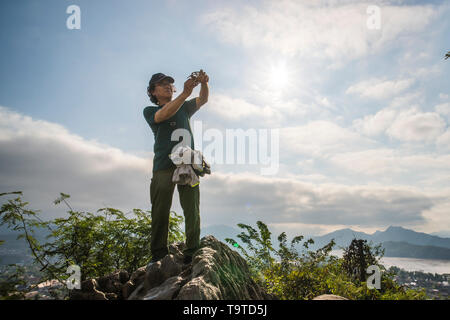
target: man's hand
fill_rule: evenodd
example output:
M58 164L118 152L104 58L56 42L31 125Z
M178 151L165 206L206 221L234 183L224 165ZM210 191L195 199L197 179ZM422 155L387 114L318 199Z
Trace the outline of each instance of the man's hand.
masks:
M194 78L189 78L189 79L185 81L184 85L184 89L182 93L182 94L186 96L186 98L190 96L192 93L193 89L197 86L199 82Z
M207 74L201 69L197 78L197 81L201 83L202 84L204 84L208 82L209 80L209 78Z
M209 79L208 75L201 69L198 74L196 78L201 84L200 93L199 92L199 97L196 98L196 102L197 110L208 101L209 91L209 87L208 83Z

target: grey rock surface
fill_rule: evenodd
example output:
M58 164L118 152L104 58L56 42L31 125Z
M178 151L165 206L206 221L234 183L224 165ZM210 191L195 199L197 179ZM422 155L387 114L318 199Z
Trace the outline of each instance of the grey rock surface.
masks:
M183 264L183 255L184 243L177 243L170 245L168 254L161 260L138 269L130 276L125 272L119 270L109 275L95 279L88 279L82 283L82 288L73 294L71 299L82 299L89 300L93 299L110 300L124 299L133 300L269 300L274 298L265 292L251 277L246 261L235 251L209 234L201 240L200 247L193 256L191 264Z

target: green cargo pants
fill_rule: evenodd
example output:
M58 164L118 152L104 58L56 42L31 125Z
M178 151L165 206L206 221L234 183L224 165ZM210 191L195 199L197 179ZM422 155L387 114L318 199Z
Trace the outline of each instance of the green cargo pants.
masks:
M175 185L172 181L172 178L175 168L160 170L153 172L150 185L151 213L152 222L151 225L151 246L152 260L158 260L164 257L168 252L168 241L169 219L170 211ZM200 215L199 206L200 194L199 185L192 187L189 185L181 185L177 184L181 207L182 207L185 220L186 248L183 253L191 257L200 245Z

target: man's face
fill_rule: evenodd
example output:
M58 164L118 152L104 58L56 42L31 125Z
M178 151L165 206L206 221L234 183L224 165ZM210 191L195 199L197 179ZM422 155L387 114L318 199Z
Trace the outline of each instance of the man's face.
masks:
M167 99L168 97L170 101L171 100L173 93L174 89L173 85L169 79L164 79L161 81L156 83L154 91L151 93L155 96L160 100L160 98Z

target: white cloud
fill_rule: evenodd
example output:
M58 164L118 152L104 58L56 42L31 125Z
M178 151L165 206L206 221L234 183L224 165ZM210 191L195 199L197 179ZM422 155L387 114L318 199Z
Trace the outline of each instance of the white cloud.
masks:
M423 67L415 67L407 66L410 67L404 70L404 72L412 76L416 79L422 81L431 79L431 78L442 74L442 65L438 64L430 65L430 64Z
M424 194L414 188L397 186L393 187L371 185L347 186L339 184L325 183L317 184L307 183L296 180L275 177L265 178L250 174L231 175L218 173L205 180L204 187L212 197L205 198L204 206L215 206L214 212L206 213L208 221L214 221L215 225L232 221L247 223L255 223L256 218L270 224L297 223L308 225L335 225L386 226L392 224L408 225L421 223L423 219L420 212L433 206L433 201Z
M49 206L58 197L60 192L69 193L72 197L70 202L74 208L81 210L95 210L103 206L110 206L126 210L140 207L149 206L148 190L152 163L151 158L147 159L128 154L118 149L92 141L87 141L81 137L71 133L61 125L41 120L35 120L28 116L22 115L0 106L0 188L2 192L22 190L26 199L37 209L46 208L45 214L62 214L67 208Z
M423 112L417 107L412 107L403 110L390 107L385 108L372 115L368 115L361 119L356 119L352 122L352 126L359 132L368 136L376 136L384 133L388 136L396 139L400 141L413 142L435 142L438 137L442 135L446 128L446 121L439 115L447 113L447 104L436 106L436 112Z
M408 109L412 107L412 106L416 106L424 104L425 100L425 96L423 91L419 89L416 89L418 90L403 93L403 94L393 97L392 98L389 103L389 107L395 109Z
M275 50L281 54L291 56L298 55L314 58L331 58L336 65L341 60L349 60L362 57L379 50L384 50L401 38L407 38L423 30L439 11L439 9L428 5L420 6L396 6L384 1L371 3L334 2L324 1L265 1L257 7L247 4L240 5L236 8L220 7L204 15L201 21L212 32L218 33L222 41L247 48ZM368 30L367 25L368 16L367 11L368 6L378 4L381 11L381 30Z
M443 103L435 106L435 111L441 115L447 118L449 123L450 123L450 102L446 102L448 103Z
M449 190L444 189L431 195L435 200L435 205L429 209L423 210L423 216L426 220L424 225L422 226L423 232L427 232L427 230L440 230L445 231L446 227L450 225L450 215L448 214L450 211ZM450 181L450 176L445 177Z
M443 151L450 151L450 129L447 129L444 133L437 138L436 142L437 148Z
M445 100L449 98L449 95L445 93L441 93L440 92L439 97L441 100Z
M371 146L375 146L376 142L362 136L358 133L329 121L319 120L315 121L311 121L302 126L289 127L280 129L280 141L282 149L281 154L302 154L317 157L324 157L337 152L352 150L364 149Z
M410 78L406 79L392 80L373 78L374 79L365 80L351 86L346 90L346 94L355 94L359 95L363 97L377 99L385 99L390 98L399 94L408 88L414 83L414 79Z
M233 123L235 125L239 123L245 123L246 127L254 125L271 127L279 125L280 121L284 118L278 107L270 106L269 105L259 106L240 98L234 98L221 94L216 94L211 96L208 102L209 104L206 110L210 113L222 120L229 123Z
M362 119L358 119L354 120L352 124L355 129L360 132L366 135L370 136L374 136L379 135L383 133L387 130L394 120L398 113L397 111L387 108L381 110L374 115L367 115Z
M407 173L406 169L401 167L400 163L395 151L390 149L373 149L371 150L366 150L354 152L344 152L333 155L329 160L335 165L350 171L360 174L367 175L394 174Z
M329 161L334 165L344 169L349 172L364 176L371 176L385 183L392 181L408 180L409 184L413 184L419 186L424 186L429 179L439 177L446 174L450 174L450 155L445 155L431 153L427 154L416 154L399 149L379 148L359 151L338 153L330 157ZM437 185L430 184L429 187L436 187ZM438 185L443 185L442 182Z
M431 112L421 112L416 108L412 108L406 111L400 112L391 125L386 131L387 135L388 135L402 141L422 141L429 142L436 139L440 135L442 134L445 129L446 125L445 121L437 113Z

